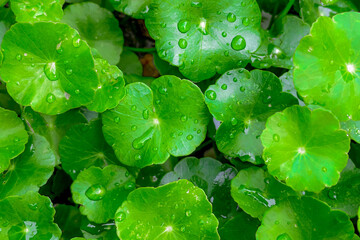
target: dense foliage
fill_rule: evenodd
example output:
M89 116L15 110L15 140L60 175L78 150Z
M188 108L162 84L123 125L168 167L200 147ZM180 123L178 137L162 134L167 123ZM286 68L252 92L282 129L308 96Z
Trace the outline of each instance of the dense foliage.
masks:
M346 240L359 240L360 189L360 4L357 0L60 0L0 0L0 240L81 240L85 239L122 240Z

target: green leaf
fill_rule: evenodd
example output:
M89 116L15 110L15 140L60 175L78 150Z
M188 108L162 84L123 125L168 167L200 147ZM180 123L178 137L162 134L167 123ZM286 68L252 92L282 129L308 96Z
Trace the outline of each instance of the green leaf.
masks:
M232 180L231 185L231 194L234 199L244 211L252 216L252 217L261 219L265 212L271 207L275 205L280 201L290 196L294 196L299 195L289 187L282 183L278 181L273 177L266 171L261 168L255 167L251 167L239 171L238 175Z
M55 162L55 156L48 143L44 137L35 134L30 136L30 139L24 152L18 157L12 160L10 166L6 172L0 175L2 182L0 185L0 199L10 196L17 195L22 195L30 191L37 192L41 186L45 184L52 174L54 170Z
M360 120L360 113L359 108L360 100L360 91L356 91L360 87L358 74L360 69L357 65L359 58L356 52L358 48L357 44L360 37L354 29L356 29L360 20L360 13L346 13L337 15L333 19L326 17L320 17L312 27L311 34L302 39L296 51L294 59L295 70L294 71L294 82L297 90L307 104L318 105L322 106L330 110L338 117L340 121L354 120L355 121Z
M4 109L0 107L0 151L0 174L8 168L10 164L10 160L16 157L22 153L25 149L25 145L28 141L28 135L26 131L23 123L18 117L16 113L12 111Z
M349 120L345 122L341 122L341 125L342 129L346 130L351 138L352 139L358 143L360 143L360 121L357 121Z
M81 216L79 209L73 206L69 205L60 204L56 206L55 207L56 212L54 218L54 222L58 224L58 225L62 231L62 235L61 239L64 240L70 239L74 237L81 237L83 236L81 230L80 232Z
M213 116L222 123L216 133L216 142L219 149L223 153L233 157L239 157L243 160L258 164L264 163L261 157L263 148L259 137L265 127L265 123L267 118L276 112L280 111L287 107L297 103L296 99L288 93L282 93L282 89L280 81L273 73L257 70L250 72L243 69L229 71L225 74L217 81L215 85L211 85L205 93L206 98L205 100Z
M331 210L327 204L312 198L306 197L299 199L295 197L289 197L289 198L268 210L265 214L261 225L256 234L256 239L261 240L283 240L294 239L298 240L319 239L328 239L330 240L347 239L351 240L354 235L354 228L348 216L344 212L336 210Z
M244 212L240 212L239 214L225 223L224 226L219 229L219 233L222 240L255 240L255 235L257 230L260 225L260 221L257 219L251 217Z
M83 234L86 239L92 239L111 240L115 240L120 239L117 237L115 224L113 220L106 223L101 224L97 224L89 221L85 216L82 217L81 226L81 230Z
M46 197L40 195L34 192L29 192L22 196L12 196L0 201L0 223L1 229L0 234L0 238L4 240L26 239L39 240L56 240L60 238L61 232L57 225L53 223L53 218L55 211L50 200Z
M63 16L62 3L58 0L33 0L29 1L25 0L10 0L12 10L16 16L16 22L27 22L31 23L43 21L49 21L56 22L60 21Z
M116 64L119 62L121 53L123 48L124 40L122 30L118 27L119 23L110 11L101 7L94 3L86 2L84 3L74 4L70 5L65 9L64 14L63 22L68 24L79 31L81 37L92 47L97 49L102 57L107 60L111 64Z
M117 65L122 72L127 75L135 74L136 75L142 76L143 72L143 67L136 53L133 52L125 49L122 53L120 59L120 61Z
M267 68L273 66L290 69L293 67L293 61L292 59L295 52L296 48L299 44L301 39L310 32L310 26L304 22L300 18L290 15L288 15L275 22L269 34L265 33L263 37L264 39L261 46L252 56L252 66L259 68Z
M217 230L218 222L215 216L211 212L212 208L206 197L204 191L197 187L187 180L181 180L156 188L140 188L129 194L128 198L118 210L115 216L115 221L117 229L117 233L120 238L129 240L138 239L170 239L205 239L209 240L216 239L220 239Z
M113 218L117 209L127 197L130 192L135 189L135 179L125 168L114 165L109 165L103 169L96 167L90 167L79 174L71 187L72 196L75 203L81 204L80 209L81 213L89 218L89 220L98 223L104 223Z
M192 153L195 149L205 138L209 115L204 101L204 97L199 88L188 80L182 80L174 76L163 76L153 81L150 88L146 85L142 83L134 83L126 86L126 95L115 109L106 112L102 115L104 136L106 140L113 148L119 160L124 164L141 168L153 164L160 164L165 162L169 158L170 154L174 156L183 156Z
M341 174L339 181L336 185L328 189L325 189L320 193L318 197L321 201L325 202L334 209L338 209L343 211L347 213L351 218L356 217L358 208L360 204L360 197L359 193L360 189L360 169L354 168L347 171L344 170Z
M94 68L94 63L89 48L85 42L81 40L77 32L66 25L60 23L40 22L35 24L21 23L15 24L5 35L1 46L4 54L4 60L0 72L2 78L7 84L7 88L10 95L20 104L24 106L31 106L35 111L51 115L62 113L72 108L75 108L92 101L97 84L98 79Z
M260 44L260 29L261 15L260 10L255 0L231 1L223 0L219 1L215 0L201 0L197 1L187 0L176 0L172 1L154 0L150 6L150 10L145 20L146 26L151 36L155 39L157 48L160 58L169 62L173 65L179 67L181 73L185 76L194 81L200 81L211 78L217 73L221 74L233 68L245 66L250 57L250 53L256 51Z
M83 114L81 114L79 110L71 110L62 114L53 116L43 114L35 112L29 107L25 107L22 112L22 118L26 121L28 131L34 133L38 134L45 137L56 156L56 163L58 164L60 163L59 148L59 143L60 141L71 126L82 123L86 123L87 121Z
M124 13L138 19L144 19L147 14L149 10L149 6L152 1L153 0L135 0L137 1L129 0L110 0L110 2L116 10Z
M193 183L196 186L204 190L213 207L213 212L219 219L226 219L230 213L236 209L236 204L230 196L230 186L231 180L237 175L237 170L233 167L227 164L224 164L212 158L204 158L198 159L194 157L187 157L179 162L175 167L173 171L166 174L161 180L161 185L176 181L180 179L186 179Z
M95 68L97 72L99 80L99 84L95 92L94 102L87 106L88 110L99 112L103 112L108 109L116 107L125 94L124 90L125 82L122 71L118 67L110 65L106 60L99 58L95 58Z
M261 136L261 140L264 147L263 157L268 167L269 173L281 180L285 180L287 185L298 191L308 190L314 192L319 192L325 187L333 186L337 183L340 175L340 171L345 168L348 158L347 153L350 147L350 140L345 131L340 129L340 123L332 113L321 108L311 111L306 107L294 106L286 109L282 112L275 114L269 118L266 124L266 128Z
M92 166L103 167L110 163L119 164L119 163L111 147L106 143L102 133L102 125L100 120L95 120L87 124L82 124L76 125L69 129L59 145L59 150L63 169L70 175L72 179L76 179L76 178L80 172Z
M311 25L312 24L321 16L325 16L332 17L337 14L340 13L352 11L357 11L357 9L355 5L348 0L340 0L336 1L330 0L301 0L299 1L300 5L300 15L303 19L306 22Z

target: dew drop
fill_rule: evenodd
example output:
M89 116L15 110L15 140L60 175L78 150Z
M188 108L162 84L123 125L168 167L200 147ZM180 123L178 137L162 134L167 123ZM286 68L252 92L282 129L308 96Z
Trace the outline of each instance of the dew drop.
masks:
M28 204L29 209L33 210L34 211L38 209L38 204L36 203L31 203L33 204Z
M187 120L187 116L186 115L182 115L180 119L182 122L188 121Z
M117 222L121 222L125 220L126 218L126 214L124 212L120 211L121 212L117 212L115 216L115 221Z
M227 33L226 32L222 32L222 37L225 37L223 38L227 37Z
M185 39L180 39L178 43L178 44L181 49L185 49L187 47L188 43Z
M234 126L237 125L238 122L236 118L233 117L231 120L231 124Z
M50 93L49 93L46 98L46 101L51 104L52 102L53 104L56 100L56 98L54 94Z
M136 105L133 105L131 108L132 111L136 111L137 107Z
M98 201L104 198L104 197L106 193L106 189L100 184L95 184L91 186L86 190L85 194L88 198L90 200L94 201Z
M325 174L327 172L327 168L326 167L322 167L322 170Z
M337 194L333 189L329 189L328 193L328 197L332 200L336 200L337 198Z
M137 130L137 126L135 125L134 124L131 128L132 131L136 131Z
M127 190L131 190L135 189L135 183L133 182L129 182L127 183L126 183L124 187L126 191Z
M186 229L185 226L182 226L180 229L181 232L185 232Z
M236 17L233 13L229 13L227 16L227 20L232 23L236 21Z
M135 155L135 160L137 160L138 161L142 159L141 155L140 154L136 154L138 155Z
M231 43L231 46L234 50L239 51L245 49L246 45L246 41L245 40L242 36L238 35L234 37Z
M191 1L191 7L200 8L202 7L202 3L197 1L193 1L192 3Z
M206 91L206 94L205 94L207 98L211 100L215 100L217 96L215 91L211 90Z
M189 135L185 138L187 138L187 140L192 140L193 139L193 135Z
M14 142L17 143L15 142L19 142L20 139L18 138L14 138Z
M226 57L230 55L229 51L225 51L224 54Z
M189 31L191 27L190 22L184 19L185 20L180 20L178 23L178 29L181 33L185 33Z
M186 210L185 215L188 217L190 217L192 214L191 210Z
M277 134L275 134L273 135L273 139L275 142L279 142L280 138L281 137Z
M149 117L149 113L148 109L147 109L143 110L143 111L142 115L145 120L147 120Z
M63 52L63 47L62 49L61 45L58 45L56 49L56 50L58 54L62 54Z
M67 69L66 72L67 75L71 75L73 72L73 70L71 69Z
M120 122L120 118L119 117L115 117L114 120L115 123L119 123Z
M242 20L242 24L245 26L249 26L249 24L250 22L248 17L244 17Z
M81 43L81 40L79 36L78 35L73 38L73 42L72 42L74 47L76 48L80 47Z
M162 86L158 88L159 93L165 95L167 92L167 88Z
M245 92L245 87L243 86L241 86L240 89L241 92Z
M58 80L58 76L56 72L57 71L56 67L56 63L54 62L49 63L45 64L44 68L44 72L46 76L50 81L54 81Z

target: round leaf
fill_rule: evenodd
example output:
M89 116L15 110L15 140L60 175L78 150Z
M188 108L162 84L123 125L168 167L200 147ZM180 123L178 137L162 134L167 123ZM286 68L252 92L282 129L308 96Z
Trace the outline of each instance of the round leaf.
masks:
M230 186L231 180L237 175L237 170L233 167L211 158L204 158L198 159L194 157L189 157L182 160L175 166L174 171L167 173L161 180L161 185L176 181L180 179L186 179L192 182L196 186L204 190L213 206L213 213L219 218L227 218L230 213L236 208L236 204L232 199L230 195Z
M72 108L75 108L92 101L97 84L98 79L94 68L94 64L90 50L86 43L80 39L78 33L67 25L59 23L40 22L35 24L20 23L15 24L5 35L1 46L4 54L4 60L0 73L2 78L7 84L7 88L10 95L20 104L24 106L31 106L35 111L52 115L62 113Z
M25 150L25 145L28 141L28 135L26 131L23 123L18 117L16 113L12 111L4 109L0 107L0 151L0 173L6 170L9 166L10 160L21 154Z
M87 105L87 108L92 111L100 112L104 112L105 110L110 109L116 107L121 99L124 95L124 90L125 82L122 71L118 67L110 65L106 60L99 58L95 58L95 68L97 72L99 80L99 84L96 90L94 100L90 105Z
M345 168L348 158L347 153L350 147L350 140L345 131L340 129L340 124L333 114L328 111L321 109L317 109L311 112L307 107L294 106L286 109L283 112L275 114L269 118L266 124L266 128L261 136L261 140L264 146L264 152L263 157L270 173L271 174L281 180L285 180L287 185L298 191L309 190L307 191L319 192L326 186L328 187L336 184L339 178L341 170Z
M351 218L356 217L358 208L360 205L360 169L354 168L347 171L344 170L341 174L339 181L336 185L328 189L325 189L320 193L318 197L321 201L325 202L330 205L334 209L338 209L343 211L347 213Z
M330 110L338 117L340 121L355 120L360 120L360 78L358 75L360 72L359 57L357 53L360 49L358 42L360 39L360 31L356 31L360 26L360 13L346 13L337 15L333 19L326 17L321 17L312 25L311 34L303 38L295 53L294 60L295 69L294 72L294 83L297 90L307 104L318 105L322 106Z
M105 139L113 148L119 160L124 164L141 168L155 163L159 164L163 163L169 158L170 154L174 156L182 156L190 154L204 139L206 135L206 128L209 119L208 115L208 111L204 102L204 97L199 88L188 80L182 80L173 76L163 76L153 81L150 88L146 85L142 83L134 83L126 86L126 95L115 109L105 112L102 117L103 121L103 128Z
M287 107L297 103L296 99L288 93L282 93L282 87L280 81L273 73L257 70L250 72L243 69L229 71L225 74L217 81L215 85L211 85L205 93L206 98L205 100L213 116L222 123L216 133L216 142L220 151L232 157L241 157L242 160L246 160L259 165L263 162L261 158L263 148L259 137L265 127L265 123L267 118L276 112L280 111Z
M101 7L95 3L89 2L74 4L70 5L65 9L64 14L63 22L68 24L79 32L82 39L83 39L92 47L97 49L102 57L107 60L111 64L116 64L119 62L121 53L123 48L124 40L122 30L118 27L119 23L110 11Z
M285 185L278 181L273 177L266 171L261 168L256 167L252 167L241 170L236 177L232 180L231 185L231 194L234 199L244 211L252 216L252 217L261 219L264 214L266 210L275 205L280 201L287 198L289 196L293 196L298 194L291 189L291 188Z
M110 0L110 3L114 6L115 10L119 11L138 19L144 19L149 10L149 6L152 1L153 0L135 0L137 1L129 0Z
M151 36L155 39L157 48L160 58L169 62L173 65L180 67L180 72L185 76L195 81L199 81L213 77L217 73L223 73L228 70L246 65L246 61L250 60L250 53L255 51L260 46L260 33L259 33L261 18L260 10L255 0L232 1L222 0L201 0L197 1L187 0L176 0L172 1L154 0L150 6L150 10L145 20L147 28Z
M347 239L351 240L354 234L354 228L348 216L344 212L335 210L330 210L329 206L320 201L312 198L306 197L299 199L295 197L290 197L286 200L273 207L265 213L262 223L256 234L256 239L261 240L283 240L294 239L298 240L319 239L326 239L330 240Z
M11 0L11 9L16 16L16 22L28 22L30 23L44 21L51 21L55 22L60 21L63 16L62 3L58 0L33 0L29 1L25 0Z
M38 191L41 186L45 184L52 174L54 170L55 162L55 156L48 143L44 137L35 134L31 136L24 152L20 156L13 160L11 162L9 169L4 173L0 175L2 182L0 185L0 199L14 195L22 195L30 191Z
M102 133L102 126L100 120L95 120L87 124L81 124L73 126L66 134L60 143L59 150L63 169L74 179L75 179L80 172L92 166L101 167L105 167L109 163L119 164L119 163L111 147L106 143Z
M103 169L96 167L90 167L79 174L71 187L72 196L75 203L81 204L80 210L82 214L87 216L89 220L98 223L104 223L113 218L117 209L127 197L130 192L135 189L135 180L125 168L113 165L109 165Z
M0 201L0 223L1 229L0 234L0 238L4 240L22 239L43 240L55 240L60 238L61 232L57 225L53 223L53 218L55 211L50 200L46 197L40 195L34 192L29 192L22 196L12 196Z
M211 212L211 204L209 203L203 190L194 186L193 184L186 180L180 180L157 188L140 188L129 194L128 198L118 210L115 216L115 220L118 236L122 239L132 240L139 239L162 239L166 240L185 239L208 239L206 240L220 239L217 230L218 222L215 216Z
M240 212L239 214L225 223L224 226L219 229L219 233L222 240L255 240L255 235L257 230L260 225L260 224L259 220L251 217L244 212Z

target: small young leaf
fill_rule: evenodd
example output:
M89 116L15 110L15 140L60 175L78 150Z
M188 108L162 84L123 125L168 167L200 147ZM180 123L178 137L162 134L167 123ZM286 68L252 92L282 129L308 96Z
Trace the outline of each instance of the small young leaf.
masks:
M98 223L104 223L114 218L115 213L117 209L126 199L128 194L135 189L135 179L125 168L114 165L109 165L103 169L96 167L90 167L79 174L71 187L72 196L75 203L81 204L80 209L81 213L87 216L89 220Z
M261 140L264 147L263 157L268 167L269 173L281 180L285 180L287 184L297 191L302 191L306 190L314 192L319 192L326 186L332 186L336 184L340 176L340 171L345 168L348 160L348 153L350 146L350 140L345 131L340 129L340 123L332 113L321 108L311 111L306 107L292 106L279 113L275 114L269 118L266 124L266 128L261 135Z
M28 135L26 131L23 123L18 117L16 113L12 111L4 109L0 107L0 151L0 173L6 170L9 166L10 160L16 157L22 153L25 149L25 145L28 141Z
M89 47L84 41L80 40L79 34L67 25L61 23L39 22L34 24L22 23L16 23L5 35L1 46L4 54L4 60L0 72L2 78L7 84L7 88L10 95L20 104L24 106L30 106L36 111L47 114L53 115L65 112L71 108L75 108L92 101L97 85L98 79L94 67L94 63Z
M22 196L12 196L0 201L0 224L1 228L0 235L0 239L8 240L17 239L51 240L60 239L61 231L57 225L53 221L55 211L50 200L46 197L40 195L34 192L29 192Z
M77 30L82 38L92 47L97 49L102 57L108 61L109 63L114 65L119 62L121 53L123 48L124 40L122 31L119 27L118 21L109 10L105 9L94 3L90 2L83 2L85 3L73 4L67 7L64 12L64 17L62 22L66 23Z
M267 211L264 216L262 223L256 234L256 239L261 240L285 240L294 239L298 240L321 239L337 240L340 239L352 239L354 235L354 228L352 223L349 218L344 212L336 210L331 210L329 206L318 200L308 197L304 197L300 199L293 197L289 197Z
M118 236L122 239L134 240L137 239L171 239L175 240L179 239L197 239L220 240L217 230L218 222L216 218L211 212L211 204L209 203L203 190L195 186L187 180L180 180L157 188L140 188L129 194L128 198L118 210L115 216L115 220Z
M18 157L12 160L9 169L4 173L0 175L2 183L0 186L0 199L10 196L17 195L21 195L32 191L37 192L41 186L45 184L52 174L54 170L55 162L55 156L48 143L44 137L36 134L30 136L30 139L24 152Z
M216 133L216 142L219 149L223 153L233 157L241 157L241 159L257 164L263 163L261 157L263 148L259 137L265 127L265 123L267 118L276 112L280 111L289 106L297 104L297 100L288 93L283 93L280 81L273 73L257 70L250 72L243 69L228 71L217 81L215 85L211 85L205 93L205 100L213 116L222 123Z
M113 147L118 158L124 164L141 168L153 164L160 164L165 162L169 158L170 154L174 156L182 156L190 154L204 139L206 135L206 127L208 123L209 117L208 111L205 104L203 95L198 87L189 81L180 79L174 76L163 76L153 81L150 88L146 85L142 83L134 83L126 86L126 95L115 109L108 111L103 114L103 129L105 138L109 144Z
M221 74L231 69L238 67L243 67L250 58L250 53L256 51L260 44L260 29L261 15L260 10L255 0L232 1L222 0L201 0L197 1L189 0L176 0L172 1L154 0L150 6L150 10L145 20L145 22L150 34L156 40L156 45L160 58L169 62L173 65L179 67L181 73L185 76L194 81L200 81L211 78L217 73Z
M295 196L299 195L289 187L282 183L278 181L273 177L266 171L261 168L255 167L252 167L241 170L236 177L232 180L231 185L231 194L234 199L244 211L252 216L252 217L261 219L266 210L275 205L280 201L290 196Z

